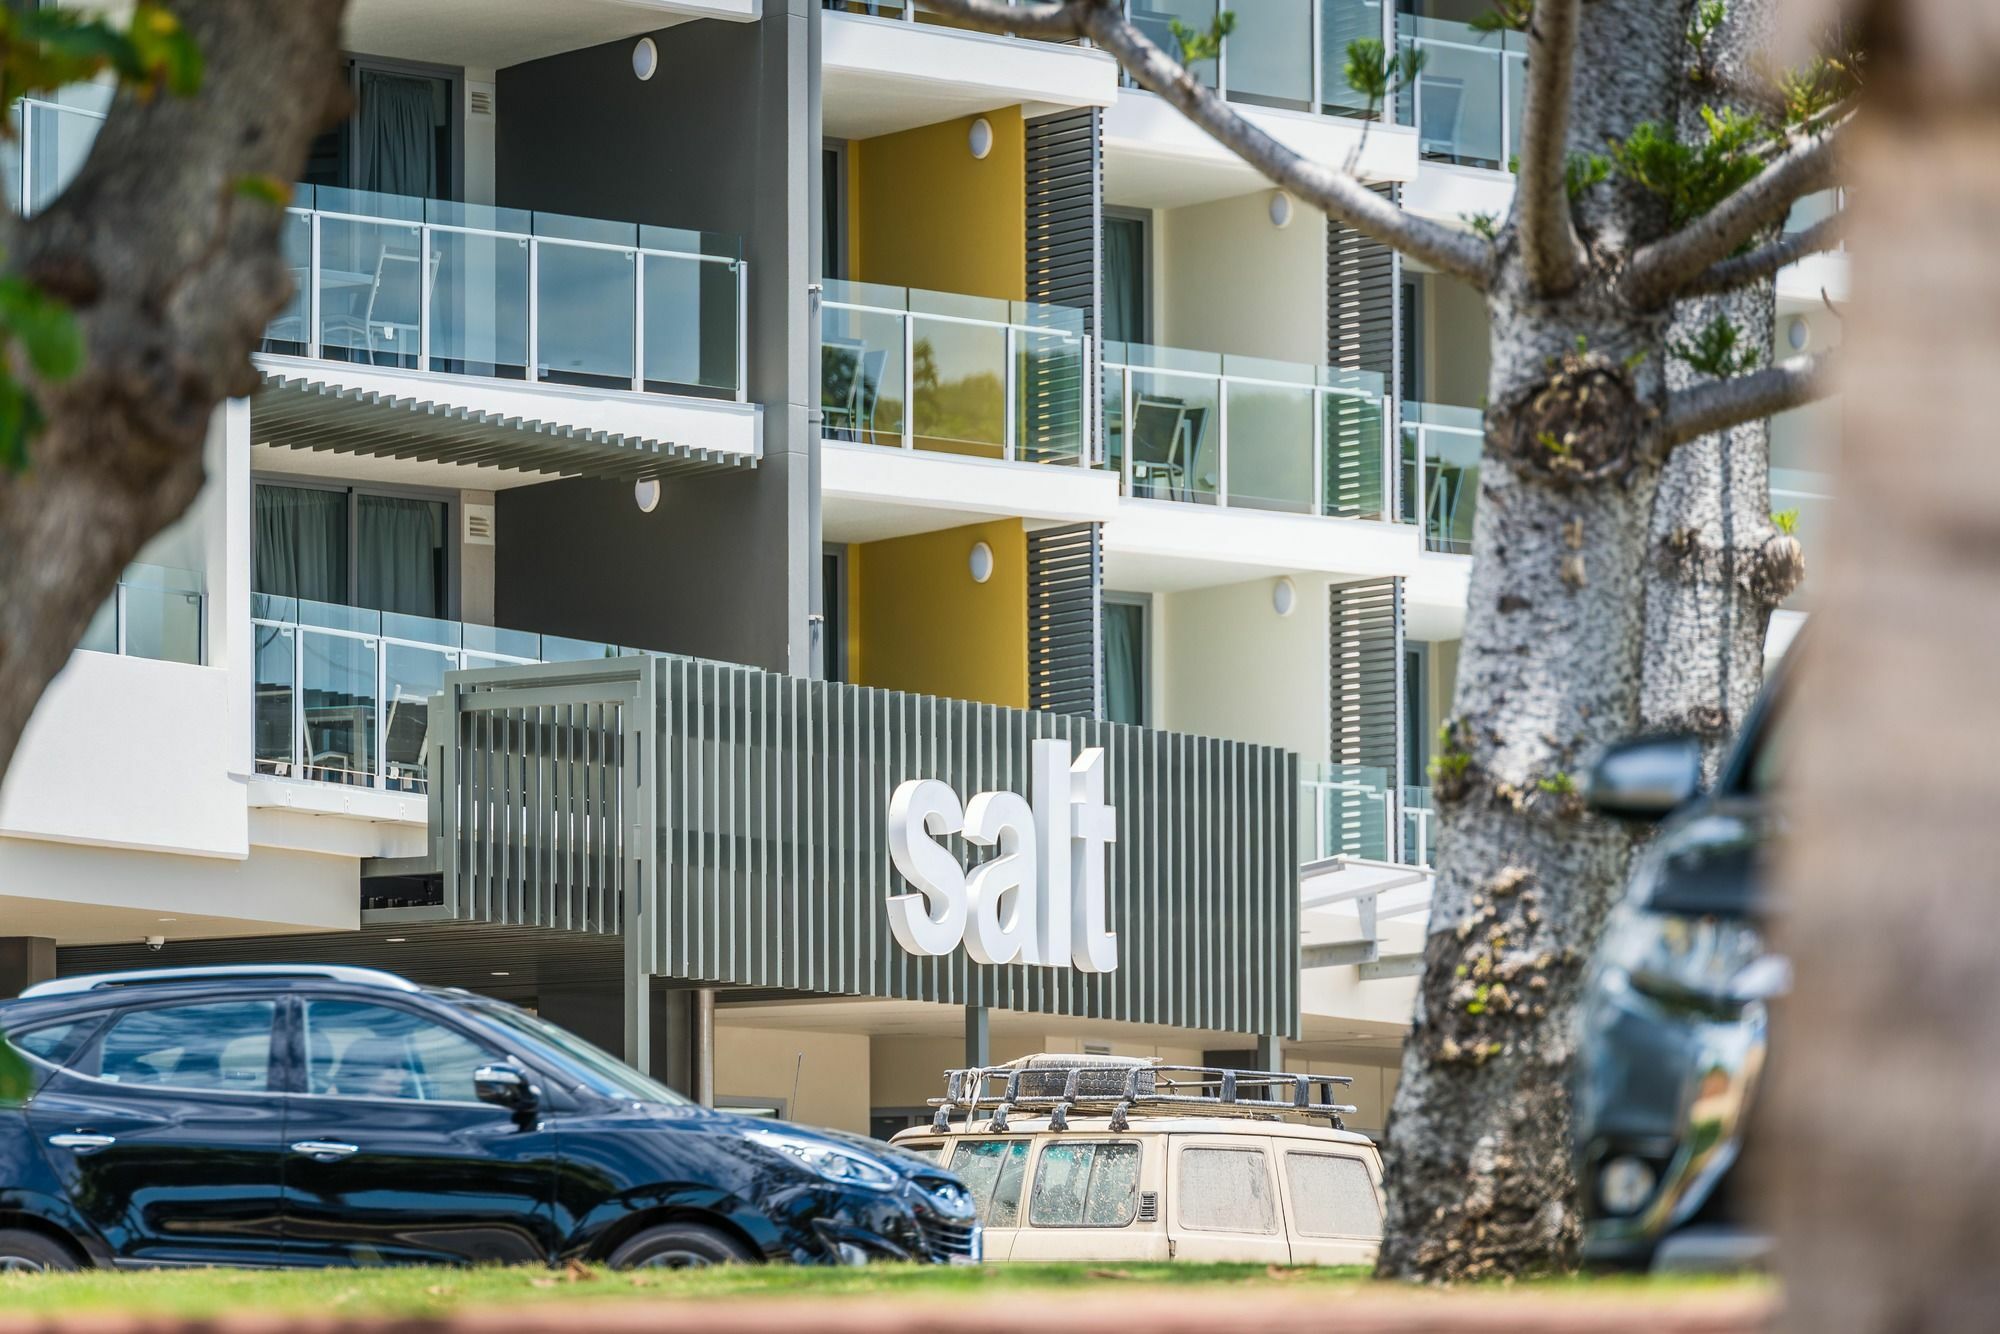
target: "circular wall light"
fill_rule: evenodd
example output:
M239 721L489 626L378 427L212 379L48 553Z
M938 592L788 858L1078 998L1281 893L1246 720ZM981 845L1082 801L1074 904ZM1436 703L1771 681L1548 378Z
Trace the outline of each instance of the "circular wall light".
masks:
M969 150L974 158L984 160L990 153L993 146L993 130L987 119L981 117L974 120L969 130L968 143Z
M634 499L639 509L645 513L653 513L660 502L662 491L661 482L656 478L648 478L637 481L634 486Z
M1272 601L1274 611L1281 616L1290 616L1296 607L1296 590L1293 580L1289 577L1280 577L1273 586Z
M632 53L632 66L635 76L642 81L650 80L658 70L658 54L656 44L651 37L642 37L635 43Z
M1280 190L1273 192L1269 200L1268 208L1269 220L1274 227L1282 229L1288 226L1293 217L1293 200L1287 192Z
M969 557L969 570L974 582L983 584L990 579L994 568L994 559L991 547L983 541L975 544L971 550Z
M1803 316L1795 315L1788 320L1786 328L1786 340L1790 348L1795 351L1803 351L1810 341L1810 325Z

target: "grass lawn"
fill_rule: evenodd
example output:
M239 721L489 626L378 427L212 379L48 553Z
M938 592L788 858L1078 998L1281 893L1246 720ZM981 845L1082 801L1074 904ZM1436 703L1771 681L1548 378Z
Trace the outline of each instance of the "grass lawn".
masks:
M933 1299L1086 1288L1100 1296L1117 1284L1140 1290L1354 1291L1371 1285L1365 1268L1269 1268L1259 1265L1137 1264L1021 1264L973 1268L891 1265L854 1269L742 1266L700 1271L617 1274L591 1267L554 1271L539 1268L108 1272L61 1275L0 1275L0 1314L25 1316L94 1311L142 1311L148 1315L203 1317L244 1312L354 1316L434 1315L458 1310L575 1300L769 1298L908 1295ZM1519 1286L1535 1293L1617 1293L1654 1301L1692 1291L1763 1290L1759 1279L1692 1279L1572 1278Z

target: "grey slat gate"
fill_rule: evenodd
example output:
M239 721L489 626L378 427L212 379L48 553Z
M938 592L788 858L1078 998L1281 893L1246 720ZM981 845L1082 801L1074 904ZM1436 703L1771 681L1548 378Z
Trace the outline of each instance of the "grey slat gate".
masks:
M686 658L640 658L452 673L433 709L434 826L448 913L459 918L623 934L635 971L710 983L964 1004L1255 1034L1298 1033L1297 765L1288 751L1085 719L831 683ZM1117 808L1118 838L1106 851L1107 906L1122 957L1112 973L972 964L961 950L928 959L907 954L892 940L885 899L907 890L886 852L886 817L893 789L906 778L941 778L962 795L1001 789L1027 794L1031 743L1045 737L1105 750L1107 799Z
M1398 437L1393 408L1402 392L1397 384L1399 325L1397 293L1402 263L1396 252L1353 229L1329 220L1327 228L1328 365L1336 368L1372 373L1384 377L1392 407L1386 422L1378 408L1359 397L1328 396L1326 496L1329 512L1350 517L1378 517L1396 513L1396 488L1399 482L1394 470L1384 476L1382 440ZM1393 186L1372 187L1393 199Z
M1379 846L1389 860L1401 857L1401 805L1404 703L1402 579L1393 577L1330 588L1331 718L1330 758L1335 765L1380 772L1387 791L1383 810L1357 794L1335 797L1332 811L1341 847L1368 856Z
M1094 718L1102 717L1102 561L1100 525L1090 522L1035 530L1028 534L1029 706L1033 709Z
M1073 461L1078 444L1087 446L1097 434L1085 418L1097 414L1097 338L1101 300L1100 264L1102 193L1101 113L1095 107L1029 120L1026 126L1026 294L1031 303L1080 309L1092 352L1084 360L1082 382L1077 381L1074 360L1064 356L1037 357L1031 344L1027 365L1026 428L1021 445L1022 457L1035 461Z

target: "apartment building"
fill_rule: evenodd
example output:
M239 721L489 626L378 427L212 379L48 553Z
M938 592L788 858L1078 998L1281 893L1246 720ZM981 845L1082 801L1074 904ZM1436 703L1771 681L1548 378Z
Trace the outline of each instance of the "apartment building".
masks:
M908 0L353 0L346 40L356 109L316 145L285 222L298 293L257 354L263 388L217 413L203 498L137 561L39 710L0 800L0 988L57 970L280 959L367 963L521 1000L723 1105L878 1132L919 1117L945 1066L1039 1050L1101 1050L1352 1074L1359 1127L1381 1129L1410 1008L1429 895L1428 743L1451 698L1475 501L1486 322L1477 299L1277 193L1088 46L966 32ZM1245 0L1221 57L1199 72L1273 134L1440 218L1505 209L1522 52L1465 24L1480 3ZM1006 858L1044 906L1101 892L1117 963L1038 937L1039 964L974 962L955 942L912 950L891 921L927 846L992 887ZM23 105L6 185L27 209L62 189L104 113L99 89ZM1385 108L1368 108L1341 77L1347 42L1368 34L1426 50L1423 76ZM1809 554L1823 490L1825 422L1781 423L1775 505L1796 510ZM1786 274L1779 339L1788 350L1832 337L1837 258ZM1012 835L960 836L1012 794L1033 811L1039 854ZM1134 1L1134 18L1164 42L1169 19L1205 28L1214 0Z

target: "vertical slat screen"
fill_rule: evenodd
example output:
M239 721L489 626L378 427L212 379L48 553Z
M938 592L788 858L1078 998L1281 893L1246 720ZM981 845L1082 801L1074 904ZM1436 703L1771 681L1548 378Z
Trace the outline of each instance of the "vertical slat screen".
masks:
M1335 368L1372 373L1384 377L1394 401L1397 365L1397 292L1401 259L1391 249L1353 229L1329 220L1327 228L1328 364ZM1379 407L1355 396L1328 396L1326 495L1327 512L1349 517L1377 517L1394 513L1395 476L1384 476L1382 434L1393 429L1393 420L1385 422ZM1377 192L1393 198L1393 186L1377 185Z
M1393 577L1332 587L1330 591L1331 763L1349 771L1345 777L1381 782L1386 794L1379 805L1357 794L1333 796L1330 814L1340 847L1361 855L1399 856L1402 749L1401 738L1404 714L1402 579Z
M1028 592L1029 704L1031 709L1095 718L1101 716L1102 649L1101 645L1102 563L1100 525L1088 522L1036 530L1028 534Z
M1096 346L1101 298L1102 159L1099 109L1086 108L1026 122L1026 294L1038 306L1070 307L1083 312L1083 331L1092 341L1092 355L1082 366L1083 381L1078 381L1076 360L1036 346L1032 334L1024 351L1025 382L1022 456L1036 462L1070 462L1094 434L1084 421L1085 412L1094 412L1098 395L1084 391L1097 383ZM1031 310L1031 324L1047 313Z

